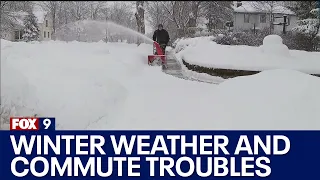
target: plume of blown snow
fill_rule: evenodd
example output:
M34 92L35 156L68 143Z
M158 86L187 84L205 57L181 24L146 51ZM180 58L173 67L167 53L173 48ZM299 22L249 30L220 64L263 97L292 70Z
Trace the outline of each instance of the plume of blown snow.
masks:
M67 24L58 29L56 35L58 40L69 41L92 42L98 42L107 38L113 39L113 41L118 41L118 39L125 40L128 42L136 42L137 38L143 39L145 43L152 44L153 40L143 34L129 28L122 26L110 21L105 21L85 20L81 20Z

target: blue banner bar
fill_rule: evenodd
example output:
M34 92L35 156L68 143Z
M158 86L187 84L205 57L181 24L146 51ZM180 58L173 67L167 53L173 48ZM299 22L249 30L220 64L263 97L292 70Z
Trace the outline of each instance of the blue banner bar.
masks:
M320 131L45 131L0 131L0 140L1 144L0 153L0 169L1 179L10 180L21 179L28 180L42 178L47 180L56 179L108 179L179 179L192 178L193 180L222 178L227 179L254 179L289 180L297 179L301 180L320 179L319 173L320 151Z

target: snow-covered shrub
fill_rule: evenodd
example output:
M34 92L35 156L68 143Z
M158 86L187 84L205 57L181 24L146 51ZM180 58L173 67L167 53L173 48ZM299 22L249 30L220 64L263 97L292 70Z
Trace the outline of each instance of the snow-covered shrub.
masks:
M294 27L292 30L292 31L302 33L309 35L313 35L318 33L319 29L319 19L307 18L309 19L304 19L297 22L297 27Z
M190 46L194 46L199 43L205 41L213 41L217 38L213 36L202 36L204 37L187 38L180 38L176 40L172 43L172 45L174 48L176 53L177 53L185 49L186 47Z
M39 35L40 31L37 23L37 19L33 13L31 11L24 19L24 30L23 39L28 42L29 41L35 41L39 39Z
M216 40L217 44L228 45L235 45L237 44L234 38L231 34L227 34L229 35L222 36L218 36L218 38Z
M191 44L192 44L192 40L190 39L197 39L195 38L179 38L173 42L172 45L174 48L176 53L177 53L183 50Z
M314 51L317 50L316 47L319 42L320 42L318 38L313 39L309 36L302 33L287 32L287 34L284 34L280 35L283 39L283 43L288 46L289 49L298 50L310 51ZM319 49L318 50L319 52Z
M289 56L289 50L287 46L283 44L283 42L282 38L278 35L268 35L270 36L266 36L263 41L263 45L261 46L260 47L262 52L269 55L284 56Z
M300 20L297 22L297 26L292 29L292 32L298 37L297 42L298 44L302 44L305 51L312 51L316 50L319 46L320 42L320 37L319 33L320 25L319 8L309 11L313 15L308 18Z
M257 46L261 46L263 43L264 38L269 35L269 33L268 29L264 29L255 33L250 32L252 31L233 32L225 34L224 35L223 37L218 37L214 40L218 43L216 44L229 45L238 45ZM282 34L278 35L283 38L283 44L284 44L290 49L312 51L316 50L317 47L320 41L320 36L316 38L314 38L311 36L307 34L288 31L286 34Z
M229 45L243 45L254 46L258 46L262 45L263 39L265 37L269 34L267 30L264 29L256 33L249 31L232 32L225 34L224 35L222 38L217 38L216 42L218 43L216 44Z

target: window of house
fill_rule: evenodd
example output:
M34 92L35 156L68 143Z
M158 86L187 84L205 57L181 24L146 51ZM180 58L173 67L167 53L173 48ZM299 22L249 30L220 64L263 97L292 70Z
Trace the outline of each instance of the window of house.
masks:
M266 15L265 14L261 14L260 17L260 23L266 23Z
M20 39L24 39L23 38L24 31L20 31Z
M44 38L46 38L46 32L44 30Z
M47 35L48 33L48 38L50 38L50 33L48 31Z
M249 14L244 14L244 23L249 23L249 18L250 18Z
M46 20L46 27L48 27L48 20Z
M290 25L290 16L287 16L287 25Z
M19 31L14 31L14 36L15 40L18 40L20 36L18 35L20 34Z
M19 40L23 39L23 37L24 31L22 30L18 31L14 31L14 38L15 40Z

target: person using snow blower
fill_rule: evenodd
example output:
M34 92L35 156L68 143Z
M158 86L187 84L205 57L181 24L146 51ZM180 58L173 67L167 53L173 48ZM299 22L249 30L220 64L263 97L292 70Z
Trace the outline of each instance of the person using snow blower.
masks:
M163 30L163 26L164 25L160 24L158 25L158 29L154 32L153 37L153 41L155 41L159 44L163 51L163 54L165 54L165 52L166 46L167 46L170 39L169 34L164 28Z

